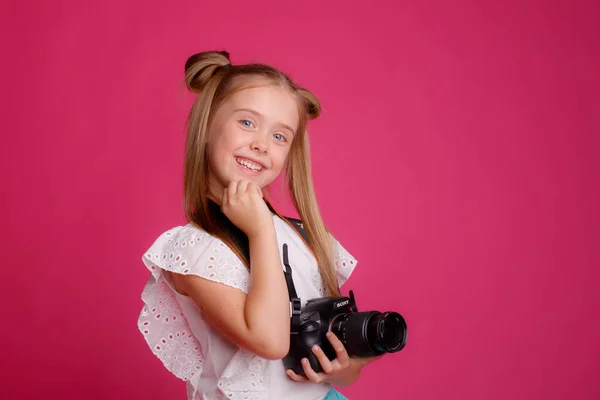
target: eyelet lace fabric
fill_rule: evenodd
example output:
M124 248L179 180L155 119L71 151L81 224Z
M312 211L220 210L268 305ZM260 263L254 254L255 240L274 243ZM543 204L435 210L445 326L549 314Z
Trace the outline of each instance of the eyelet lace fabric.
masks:
M162 362L165 367L177 377L187 382L188 399L203 399L199 386L206 359L199 341L194 335L177 297L181 296L174 291L163 273L167 271L182 274L194 274L209 280L227 285L248 293L250 273L232 250L220 240L190 225L174 228L162 233L141 259L152 274L142 292L143 307L138 320L138 327L151 350ZM216 396L220 399L245 400L265 400L269 398L265 368L268 361L240 348L235 353L218 379ZM356 265L356 260L332 237L334 247L335 263L340 285L346 282ZM320 295L324 294L323 283L318 271L312 274L311 283Z
M238 351L228 365L218 382L218 386L221 391L228 399L238 400L268 400L269 398L265 384L264 368L266 361L260 357L252 354L246 351Z
M161 360L166 368L179 378L185 381L192 379L197 374L201 374L204 358L199 343L193 335L177 302L172 291L163 279L153 282L151 278L146 285L142 293L142 298L145 303L138 320L138 327L144 336L153 353Z
M349 278L357 263L356 259L343 248L341 244L336 240L332 237L333 244L334 260L334 264L337 274L339 286L342 286Z
M338 283L340 287L348 280L357 263L356 259L343 248L339 242L332 236L331 238L333 244L334 262ZM321 296L325 296L326 292L321 275L317 269L312 275L311 278L313 284L317 289Z

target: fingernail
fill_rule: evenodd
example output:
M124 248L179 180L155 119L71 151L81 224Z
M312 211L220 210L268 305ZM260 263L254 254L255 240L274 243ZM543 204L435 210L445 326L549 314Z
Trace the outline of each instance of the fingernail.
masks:
M329 330L326 334L326 335L329 339L332 335L332 334Z
M317 352L319 349L320 348L316 345L312 347L313 352Z

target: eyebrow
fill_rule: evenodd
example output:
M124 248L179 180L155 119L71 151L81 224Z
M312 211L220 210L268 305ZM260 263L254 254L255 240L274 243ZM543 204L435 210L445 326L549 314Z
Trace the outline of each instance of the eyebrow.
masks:
M243 111L251 113L261 118L263 117L263 115L255 110L248 108L238 108L240 109L235 109L234 112L238 112ZM288 130L294 135L296 134L295 130L283 123L278 123L278 125L280 125L284 128Z

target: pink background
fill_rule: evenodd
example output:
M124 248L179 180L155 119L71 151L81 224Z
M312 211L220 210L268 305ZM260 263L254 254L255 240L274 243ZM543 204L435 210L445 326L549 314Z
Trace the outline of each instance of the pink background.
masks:
M183 66L187 56L202 50L227 49L236 63L263 61L281 68L318 95L325 106L322 117L311 125L315 182L324 218L339 240L359 259L359 266L344 290L355 289L360 309L397 310L408 319L409 339L406 349L366 368L359 382L341 391L352 399L600 399L599 174L599 10L595 2L541 1L371 1L364 4L341 1L170 1L38 2L29 1L4 3L0 23L2 31L2 221L2 328L1 397L8 399L185 399L184 385L166 371L148 349L135 324L141 306L140 293L148 275L140 258L160 232L184 222L181 207L183 124L191 98L182 89Z

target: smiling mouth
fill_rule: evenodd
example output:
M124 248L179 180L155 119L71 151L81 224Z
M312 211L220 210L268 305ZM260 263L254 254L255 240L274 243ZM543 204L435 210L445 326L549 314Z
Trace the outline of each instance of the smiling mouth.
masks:
M261 165L246 159L237 157L235 158L237 162L237 163L241 165L243 167L252 171L257 172L261 171L264 167Z

